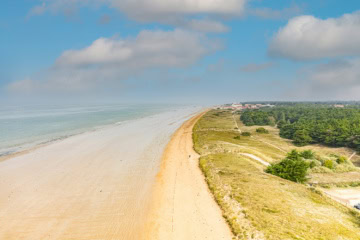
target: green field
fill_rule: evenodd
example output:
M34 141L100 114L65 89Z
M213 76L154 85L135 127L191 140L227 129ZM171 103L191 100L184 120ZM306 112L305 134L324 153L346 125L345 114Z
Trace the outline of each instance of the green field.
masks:
M268 174L264 172L265 166L252 158L241 154L245 153L254 155L269 163L278 161L285 157L287 152L295 148L290 142L279 137L277 128L267 127L269 134L256 133L256 127L244 127L239 119L239 115L232 116L231 111L211 110L202 117L195 126L193 136L195 150L201 155L200 166L203 171L209 186L222 210L224 215L237 239L302 239L306 240L319 239L329 240L336 239L360 239L360 216L356 211L347 208L325 197L316 188L301 184L291 182ZM352 152L346 148L335 149L318 146L309 146L297 149L313 149L317 154L325 157L330 154L335 154L349 156ZM251 136L242 136L236 127L235 119L241 131L251 132ZM332 173L320 173L326 176L340 174L346 176L346 173L330 172ZM322 176L316 175L318 181Z

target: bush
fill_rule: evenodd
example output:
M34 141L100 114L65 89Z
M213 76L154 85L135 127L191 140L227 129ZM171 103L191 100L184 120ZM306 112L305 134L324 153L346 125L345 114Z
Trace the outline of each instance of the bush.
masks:
M315 161L311 161L309 164L309 166L311 169L317 166Z
M300 153L301 157L303 157L305 159L313 159L315 156L314 152L313 152L310 150L306 150Z
M249 132L242 132L241 135L244 136L251 136L251 133Z
M343 156L338 156L336 160L336 161L338 164L342 164L347 162L347 158Z
M271 164L266 170L266 172L294 182L297 182L302 183L306 181L306 177L308 168L309 168L309 164L304 161L300 155L296 150L291 151L293 152L288 153L287 157L280 162L275 164Z
M269 131L262 127L261 128L257 128L256 131L257 133L268 134L269 132Z
M234 139L239 140L240 140L240 136L235 136Z
M324 167L331 169L335 168L334 167L334 164L332 160L330 159L328 159L324 161Z

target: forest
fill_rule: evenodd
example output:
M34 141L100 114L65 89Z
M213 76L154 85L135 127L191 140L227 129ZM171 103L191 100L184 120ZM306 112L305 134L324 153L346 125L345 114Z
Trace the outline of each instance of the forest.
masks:
M266 108L258 110L247 110L241 113L241 119L245 125L250 126L256 125L263 126L269 125L276 126L280 129L280 135L281 137L293 140L294 144L301 146L317 143L335 147L350 147L360 152L360 109L355 107L336 108L330 105L306 104L295 104L293 105L281 105L271 108Z

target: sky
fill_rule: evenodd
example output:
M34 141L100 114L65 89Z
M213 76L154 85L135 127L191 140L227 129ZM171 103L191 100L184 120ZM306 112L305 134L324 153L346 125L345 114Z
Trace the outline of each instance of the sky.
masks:
M151 0L3 0L0 9L0 104L42 103L109 102L138 103L174 103L215 104L246 101L360 100L360 9L360 1L354 0Z

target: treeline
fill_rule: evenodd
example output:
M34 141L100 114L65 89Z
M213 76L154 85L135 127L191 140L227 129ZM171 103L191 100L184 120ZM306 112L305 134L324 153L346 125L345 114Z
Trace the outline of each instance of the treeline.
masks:
M352 108L347 108L317 107L305 105L304 106L288 107L277 107L270 109L245 111L241 116L241 120L248 126L257 125L276 125L280 130L280 136L289 139L293 140L295 144L302 146L314 143L318 143L336 147L349 147L360 151L360 109Z
M252 126L256 125L260 126L264 126L268 125L275 126L275 120L274 118L270 116L268 112L260 111L247 111L243 113L245 114L241 114L241 119L243 123L247 126Z

